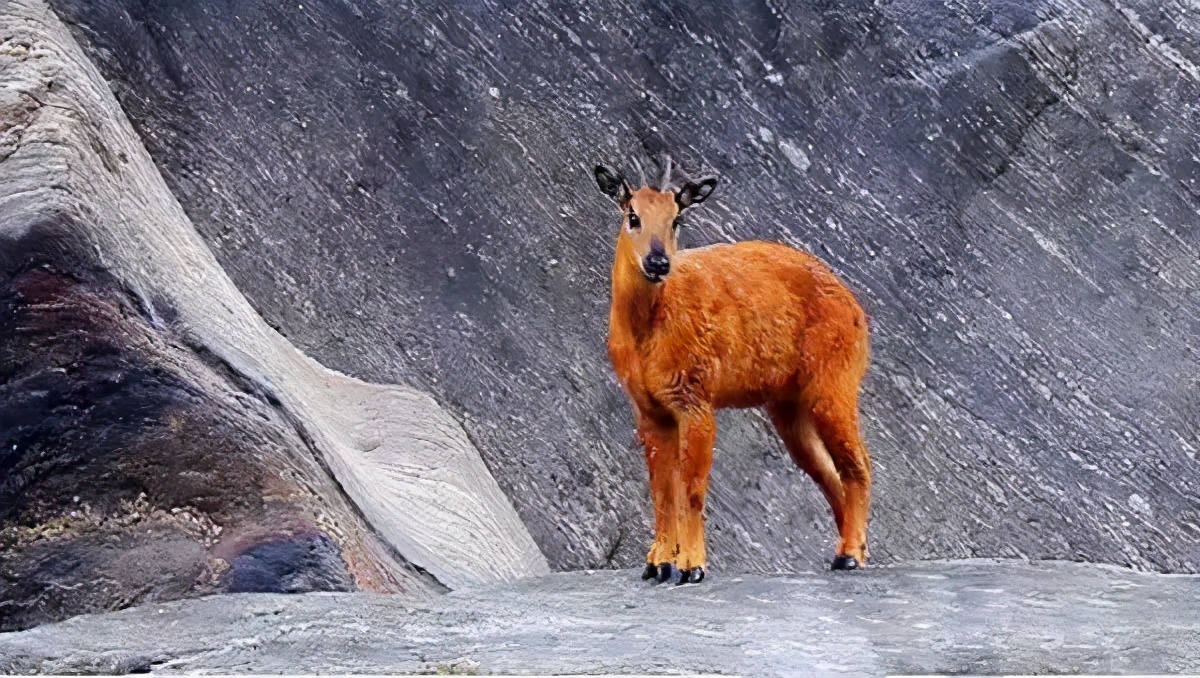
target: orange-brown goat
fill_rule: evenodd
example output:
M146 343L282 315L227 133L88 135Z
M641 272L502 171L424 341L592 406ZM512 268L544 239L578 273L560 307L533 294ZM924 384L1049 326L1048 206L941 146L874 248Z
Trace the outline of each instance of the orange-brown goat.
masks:
M717 182L715 176L671 188L669 159L661 186L633 190L621 174L603 165L594 170L600 190L618 200L623 216L612 272L609 350L614 369L632 401L637 429L645 450L655 514L655 540L648 553L644 578L682 582L702 580L706 563L703 514L716 430L715 409L764 406L794 461L817 482L831 508L840 536L833 569L854 569L867 563L866 535L870 495L870 461L858 427L858 390L868 364L867 318L852 294L819 258L780 244L753 241L678 251L676 237L680 211L709 197Z

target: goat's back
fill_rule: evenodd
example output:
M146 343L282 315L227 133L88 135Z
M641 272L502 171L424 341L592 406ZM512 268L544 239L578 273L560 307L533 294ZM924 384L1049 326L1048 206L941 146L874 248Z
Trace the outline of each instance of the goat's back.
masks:
M745 407L757 405L784 392L794 392L822 368L839 370L857 382L867 365L867 318L853 295L820 258L781 244L752 241L680 251L676 256L674 270L666 283L663 328L675 354L694 364L698 361L712 365L708 389L719 406Z

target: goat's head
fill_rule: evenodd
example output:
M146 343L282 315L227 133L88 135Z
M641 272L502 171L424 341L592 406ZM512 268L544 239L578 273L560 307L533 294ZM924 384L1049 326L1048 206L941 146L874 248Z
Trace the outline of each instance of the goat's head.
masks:
M671 185L671 160L667 157L662 178L658 186L643 186L635 191L619 171L604 165L597 166L594 171L597 184L602 192L618 200L623 217L620 238L628 238L638 266L647 280L652 283L660 283L670 272L672 258L677 250L677 236L682 210L705 200L713 192L718 180L716 176L708 176L694 182L690 181L678 188Z

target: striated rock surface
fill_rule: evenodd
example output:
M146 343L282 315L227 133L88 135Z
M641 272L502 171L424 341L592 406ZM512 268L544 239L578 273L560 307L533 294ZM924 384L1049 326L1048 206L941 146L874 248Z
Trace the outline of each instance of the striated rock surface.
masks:
M0 631L74 614L218 591L374 590L400 593L415 601L450 588L546 573L545 560L459 425L427 395L409 388L368 384L326 369L304 355L262 321L219 266L167 187L103 80L53 13L43 3L27 0L0 4Z
M650 532L644 463L633 442L630 415L605 357L608 271L617 216L589 178L596 161L625 164L670 150L689 172L717 171L724 182L684 228L684 245L763 237L803 246L828 260L859 293L872 319L875 363L864 394L865 427L877 474L871 552L877 561L977 555L1083 559L1180 573L1200 569L1200 442L1200 318L1200 16L1189 2L964 1L721 3L431 2L149 3L128 0L52 0L109 82L206 244L267 323L322 363L359 378L425 388L456 416L554 567L632 566L642 558ZM831 553L834 529L817 491L790 463L758 414L722 417L709 522L714 569L773 571L818 567Z

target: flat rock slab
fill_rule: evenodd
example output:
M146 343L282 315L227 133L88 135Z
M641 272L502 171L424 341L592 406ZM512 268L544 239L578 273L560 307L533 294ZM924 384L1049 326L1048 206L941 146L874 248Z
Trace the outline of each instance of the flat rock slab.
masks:
M366 593L237 594L143 606L109 614L86 616L0 637L0 669L16 672L184 672L231 671L250 673L344 672L613 673L720 673L750 675L925 673L1132 673L1195 672L1200 670L1200 576L1140 573L1112 567L1072 563L969 560L874 568L865 571L777 576L716 574L700 585L652 586L630 571L575 572L552 575L486 589L458 591L416 608L397 597Z

